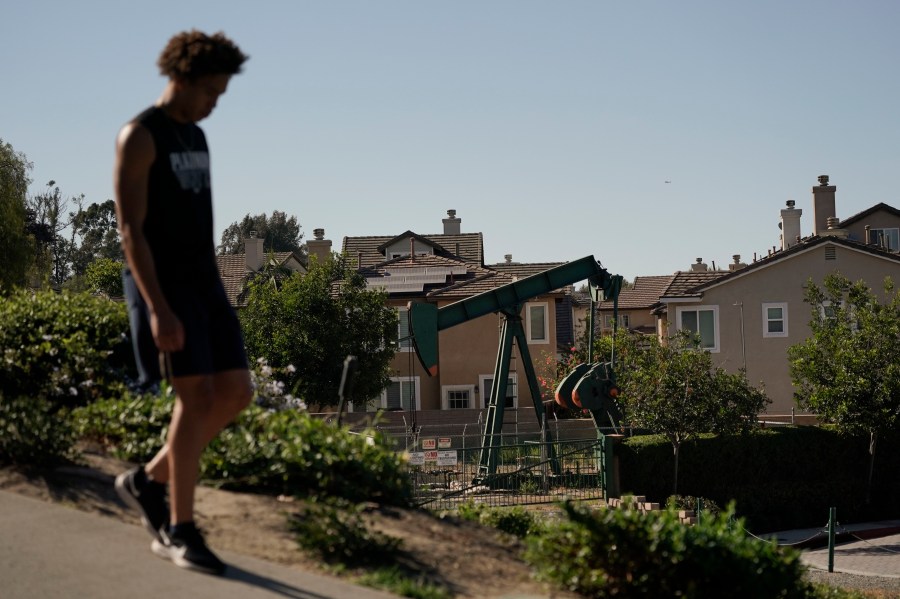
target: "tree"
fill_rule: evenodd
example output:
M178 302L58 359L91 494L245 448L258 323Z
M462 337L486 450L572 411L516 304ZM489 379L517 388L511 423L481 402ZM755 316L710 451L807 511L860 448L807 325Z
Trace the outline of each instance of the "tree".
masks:
M71 272L76 276L83 276L87 269L88 265L96 259L101 258L122 262L124 258L118 232L114 201L110 199L102 203L94 203L84 209L82 201L78 201L78 211L71 214L72 235L70 253Z
M74 217L73 213L65 214L71 199L64 199L58 186L51 180L47 185L47 190L28 199L28 229L35 241L35 257L34 264L35 278L52 286L58 288L67 280L71 272L70 260L73 244L62 235L63 231L71 226ZM78 206L82 206L84 195L74 199Z
M248 214L239 222L235 222L225 229L221 238L221 243L217 249L219 255L236 254L245 253L244 239L251 236L251 232L255 232L256 237L262 238L265 252L285 252L292 251L301 256L305 256L305 249L301 244L303 236L297 218L293 216L287 217L286 213L275 210L270 217L264 213L253 216Z
M376 397L388 384L389 366L396 350L387 340L395 339L398 323L396 312L385 306L385 293L366 289L365 279L341 260L315 264L306 275L294 274L281 280L263 275L251 282L248 305L239 312L249 356L253 359L265 358L270 366L293 371L285 382L295 395L310 405L327 406L336 404L344 359L348 355L358 356L358 366L353 394L357 401Z
M26 193L30 181L28 173L32 167L24 154L15 151L11 145L0 139L0 257L0 293L5 293L12 287L25 284L32 257L33 240L26 230Z
M102 257L90 263L87 267L85 274L86 283L89 290L96 293L102 293L109 297L124 297L124 292L122 276L123 263Z
M673 494L677 493L679 453L684 442L702 433L733 434L747 431L755 426L757 417L769 401L763 392L749 384L744 371L734 375L714 366L709 351L697 349L696 340L683 332L663 344L654 337L648 337L642 346L636 344L623 360L618 379L627 416L632 425L650 430L666 437L672 445L674 457Z
M876 445L879 435L900 427L900 364L897 360L897 346L900 341L900 292L896 291L890 278L885 279L883 285L885 302L881 303L864 281L853 282L836 272L825 277L821 289L810 280L807 284L804 300L811 306L810 328L813 336L788 349L791 376L798 389L796 396L799 405L816 413L826 421L836 424L849 433L864 433L869 435L869 465L865 502L870 503Z

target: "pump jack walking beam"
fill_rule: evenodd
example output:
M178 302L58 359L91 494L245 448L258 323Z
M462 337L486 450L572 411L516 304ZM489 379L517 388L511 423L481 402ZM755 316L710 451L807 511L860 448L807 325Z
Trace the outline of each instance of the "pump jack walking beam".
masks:
M495 474L503 420L503 412L513 341L518 343L537 417L542 418L543 406L521 319L521 309L525 302L533 298L583 280L588 280L592 288L603 290L608 300L618 293L622 277L610 275L591 255L439 308L433 303L409 303L410 324L416 355L430 376L438 374L438 335L440 331L491 313L501 313L505 316L489 403L484 435L484 448L478 474Z

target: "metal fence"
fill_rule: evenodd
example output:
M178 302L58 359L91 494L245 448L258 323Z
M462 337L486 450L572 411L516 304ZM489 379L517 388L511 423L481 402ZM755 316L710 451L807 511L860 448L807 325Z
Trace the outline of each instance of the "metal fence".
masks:
M461 502L470 501L495 506L528 505L557 502L565 497L575 500L602 499L599 467L599 442L595 439L550 443L532 442L504 444L499 448L496 472L487 475L480 467L482 446L452 449L428 449L410 452L410 474L416 504L432 509L455 509Z

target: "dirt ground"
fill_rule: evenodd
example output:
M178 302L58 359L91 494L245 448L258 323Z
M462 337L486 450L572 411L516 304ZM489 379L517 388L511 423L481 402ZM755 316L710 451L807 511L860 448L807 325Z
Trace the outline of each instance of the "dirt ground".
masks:
M576 597L532 580L530 569L518 556L522 546L515 540L475 524L455 519L440 519L422 511L393 509L370 511L367 516L372 528L402 540L403 562L449 590L454 597L483 599L515 595L568 599ZM299 509L293 499L224 491L200 487L196 499L196 518L211 547L228 550L311 571L330 573L320 562L305 555L297 546L287 526L288 516ZM129 467L127 463L94 453L84 453L84 465L65 466L38 473L27 474L12 468L0 468L0 489L110 517L139 526L138 516L123 504L112 487L115 475Z
M402 561L452 593L454 597L486 599L508 596L530 596L557 599L576 599L576 595L557 590L532 579L530 567L519 558L522 545L516 540L472 523L449 518L441 519L423 511L392 509L370 511L368 517L372 528L402 540ZM300 506L292 499L225 491L202 487L197 492L197 520L212 547L236 552L310 571L335 575L318 561L305 555L297 546L287 525L289 515L297 512ZM70 465L38 473L27 474L14 468L0 468L0 489L117 519L130 524L139 525L138 516L121 502L113 488L114 476L129 467L127 463L95 453L85 452L82 465ZM810 572L810 580L862 591L872 598L899 597L895 579ZM359 573L350 571L341 575L351 577Z

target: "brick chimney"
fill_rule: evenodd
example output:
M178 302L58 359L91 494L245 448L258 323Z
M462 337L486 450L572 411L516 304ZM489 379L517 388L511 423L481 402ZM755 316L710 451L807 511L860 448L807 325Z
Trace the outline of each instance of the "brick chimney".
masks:
M255 272L260 271L264 263L265 257L263 246L263 239L257 237L257 231L250 231L250 237L244 239L246 265L249 271Z
M690 272L705 272L709 271L708 265L702 262L702 258L698 257L695 263L691 265Z
M781 234L781 249L785 250L792 246L797 244L797 240L801 237L801 220L802 210L794 208L795 202L789 199L786 203L786 209L781 209L781 220L780 224Z
M442 220L443 226L443 231L445 235L459 235L461 232L461 219L456 218L456 210L451 209L447 211L448 217Z
M741 254L736 254L732 256L733 260L733 263L729 264L729 271L733 272L747 267L747 264L741 262Z
M331 259L331 255L332 241L324 238L325 233L323 228L318 228L313 230L314 239L307 241L307 249L310 259L315 258L320 264Z
M820 185L812 187L813 197L813 235L822 235L828 228L827 218L836 216L835 203L835 198L836 186L829 185L829 175L822 175L818 177Z

